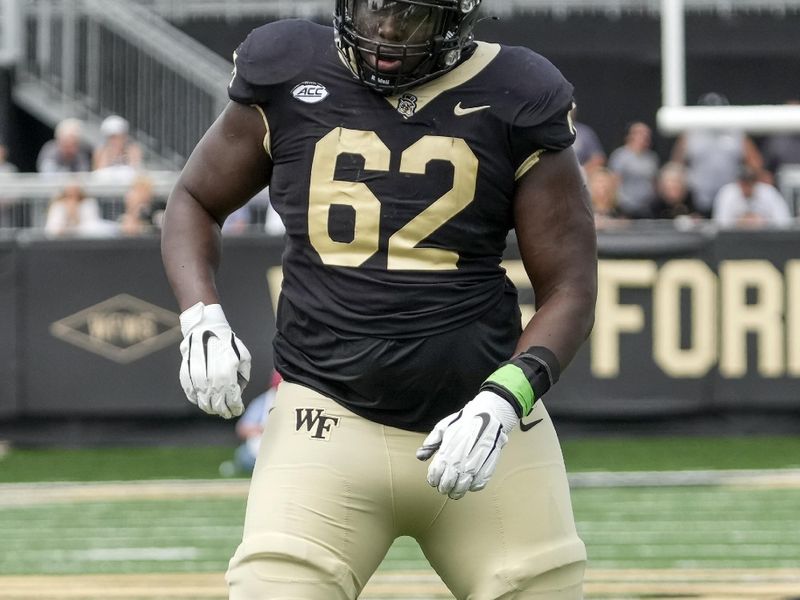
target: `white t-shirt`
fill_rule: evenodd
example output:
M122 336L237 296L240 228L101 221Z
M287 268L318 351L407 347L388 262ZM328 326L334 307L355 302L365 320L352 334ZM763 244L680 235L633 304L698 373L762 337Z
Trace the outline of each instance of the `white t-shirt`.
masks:
M733 228L737 226L737 221L748 213L760 216L772 227L784 227L792 224L792 217L787 202L776 188L766 183L758 182L754 184L752 194L749 198L745 196L738 182L734 182L723 186L715 198L713 210L713 220L720 226L726 228Z
M119 232L117 224L102 219L99 204L95 198L84 198L80 203L78 210L78 223L68 223L68 211L65 203L61 201L54 201L49 208L45 225L45 231L49 236L100 237L113 236Z
M100 220L100 206L94 198L84 198L78 206L78 221L74 223L69 223L69 214L67 210L67 204L61 200L57 200L51 204L47 214L47 220L44 226L45 233L49 235L84 235L93 231L94 227Z

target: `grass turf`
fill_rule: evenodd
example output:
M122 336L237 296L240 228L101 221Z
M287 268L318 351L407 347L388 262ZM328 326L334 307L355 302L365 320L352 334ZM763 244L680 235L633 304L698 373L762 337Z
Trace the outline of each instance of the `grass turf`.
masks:
M752 469L800 468L800 438L780 437L734 437L716 438L694 437L676 437L676 438L586 439L564 442L563 449L567 470L572 472L589 471L655 471L678 470Z
M219 464L232 458L233 448L223 447L149 448L130 448L18 450L12 448L4 458L0 459L0 482L100 481L154 479L198 479L219 478Z
M576 489L572 497L579 532L586 543L593 569L764 569L795 569L800 562L800 544L795 533L800 489L705 487ZM0 575L215 572L222 572L241 537L245 499L244 494L234 497L197 497L193 499L136 498L76 501L0 507ZM408 538L399 538L382 564L382 570L408 570L427 569L427 563L416 543Z
M562 445L568 470L572 472L591 471L642 471L720 469L766 469L800 467L800 438L768 437L748 437L744 438L649 438L568 440ZM114 480L219 478L219 464L232 458L232 447L216 446L183 448L112 448L69 450L55 449L39 450L10 449L0 460L0 483L48 481L105 481Z

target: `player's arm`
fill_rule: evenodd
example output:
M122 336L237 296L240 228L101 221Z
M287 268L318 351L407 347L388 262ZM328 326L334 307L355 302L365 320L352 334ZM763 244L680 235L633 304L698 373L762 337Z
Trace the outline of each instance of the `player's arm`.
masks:
M670 157L670 161L682 164L686 164L687 160L687 142L685 134L680 134L676 140L673 146Z
M536 313L524 330L518 342L515 355L490 375L481 387L481 391L490 391L503 398L513 407L518 417L524 417L532 411L534 405L559 379L561 370L569 364L592 329L597 289L597 254L595 226L588 196L573 150L568 149L543 153L537 162L518 182L514 199L514 220L520 254L533 287L536 301Z
M182 311L180 320L184 339L180 347L183 358L180 371L180 381L188 399L206 412L229 418L241 414L243 407L241 393L249 378L251 357L245 346L232 332L220 305L215 283L215 272L219 265L221 250L221 226L226 217L268 184L272 166L264 146L266 125L258 109L234 102L229 104L198 144L188 161L168 201L162 231L162 256L167 275Z
M596 235L590 200L572 148L561 151L544 153L537 164L518 182L514 203L514 219L520 255L534 289L537 312L523 332L516 349L518 354L532 347L544 347L551 351L562 369L567 366L590 333L594 320L594 311L597 289L597 258Z
M518 182L514 200L514 218L520 253L536 294L537 312L520 337L515 356L489 376L476 397L459 412L440 421L416 453L421 461L436 455L428 470L428 482L444 494L456 499L485 487L494 471L501 450L519 419L532 411L534 404L558 379L561 368L568 364L590 332L593 322L597 283L597 260L595 227L587 193L573 149L543 153L537 164Z
M214 304L218 301L213 275L219 265L221 246L221 226L227 216L245 203L268 184L271 171L271 162L263 146L266 127L259 110L232 101L198 143L181 174L170 196L165 214L162 232L162 256L168 277L182 311L199 302Z

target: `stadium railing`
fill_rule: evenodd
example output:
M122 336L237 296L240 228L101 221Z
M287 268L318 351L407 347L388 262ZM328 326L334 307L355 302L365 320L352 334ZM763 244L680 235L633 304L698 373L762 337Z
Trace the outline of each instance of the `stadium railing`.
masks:
M800 164L796 165L786 165L779 169L776 178L776 184L784 197L788 202L793 215L800 216Z
M179 176L178 171L126 171L122 173L113 168L108 170L72 174L0 173L0 240L22 236L42 237L50 204L68 185L78 184L86 197L96 199L99 205L104 227L88 236L93 238L108 237L118 237L121 233L118 223L126 208L124 199L133 182L143 176L152 186L152 207L157 211L166 204L167 199ZM268 193L260 193L250 200L246 207L228 219L223 230L226 234L265 234L279 236L283 233L276 224L266 227L269 209Z
M99 142L99 123L106 115L120 114L130 121L132 135L147 148L148 162L167 170L181 167L199 139L227 102L226 88L230 77L231 64L144 6L120 0L32 0L23 3L24 51L17 67L17 82L13 91L16 102L46 123L53 124L66 117L80 117L89 124L87 137L90 141Z
M103 218L108 221L116 221L124 211L124 197L130 186L130 179L112 178L101 171L87 173L63 174L0 174L0 231L39 230L44 228L50 203L67 185L78 183L87 197L96 198L100 206ZM178 173L173 171L150 171L145 174L153 185L153 200L165 201L177 179Z
M80 173L40 174L36 173L0 173L0 231L29 230L39 230L44 227L50 202L68 185L78 183L87 196L99 201L104 219L115 220L124 212L124 198L133 178L133 173L120 177L111 170ZM800 165L788 165L780 169L775 183L788 202L793 215L799 219L794 227L800 229ZM656 230L715 229L711 222L693 224L684 220L637 220L627 223L621 230ZM155 201L165 201L177 180L179 171L144 171L153 186L153 196ZM268 204L262 197L251 203L255 229L262 232Z

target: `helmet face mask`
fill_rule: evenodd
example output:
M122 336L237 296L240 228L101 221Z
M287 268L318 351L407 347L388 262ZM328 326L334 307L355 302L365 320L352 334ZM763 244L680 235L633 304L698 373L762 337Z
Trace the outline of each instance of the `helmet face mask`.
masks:
M462 51L472 40L472 32L480 0L414 0L400 1L378 0L336 0L334 24L337 46L347 67L367 86L383 94L392 95L420 84L447 72L458 63Z

